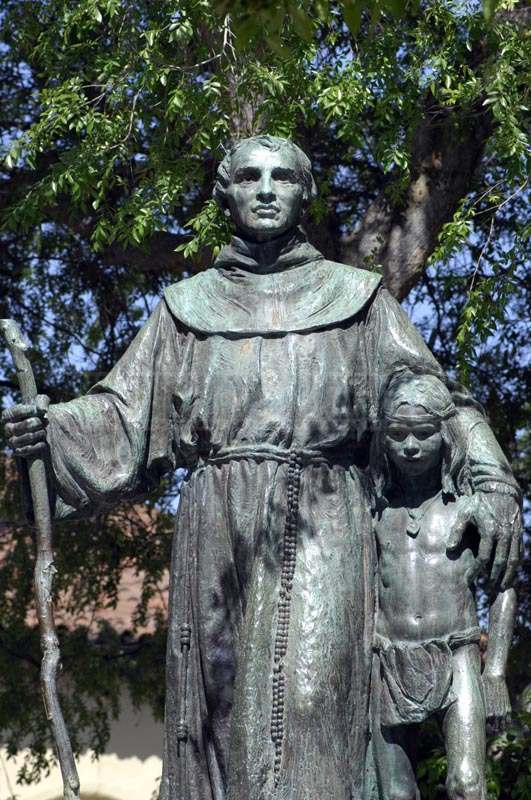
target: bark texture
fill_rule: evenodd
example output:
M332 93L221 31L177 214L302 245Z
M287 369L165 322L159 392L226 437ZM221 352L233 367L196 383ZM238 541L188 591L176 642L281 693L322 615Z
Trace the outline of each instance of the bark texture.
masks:
M358 232L345 242L342 248L342 260L348 263L361 265L366 258L382 265L385 284L397 299L403 299L422 276L428 259L434 249L442 226L451 219L460 201L470 190L474 175L482 156L492 125L489 115L484 110L464 116L454 112L434 111L429 113L419 126L412 142L412 178L401 206L391 205L384 192L371 204L361 224Z

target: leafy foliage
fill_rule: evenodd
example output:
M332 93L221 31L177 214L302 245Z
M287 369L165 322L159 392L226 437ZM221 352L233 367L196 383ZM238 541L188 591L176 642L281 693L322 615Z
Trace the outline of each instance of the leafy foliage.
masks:
M3 162L0 171L1 316L19 319L33 344L37 384L55 403L80 394L106 373L123 352L167 284L208 265L230 230L210 198L216 166L232 139L264 131L293 137L311 155L320 192L306 225L310 238L330 258L348 261L358 224L378 200L389 207L392 224L382 237L424 214L424 197L409 194L423 169L432 182L430 192L446 192L439 218L426 217L437 242L424 275L408 297L408 306L440 360L450 371L459 360L462 375L485 404L497 434L525 487L529 479L528 410L522 403L529 380L524 321L530 303L525 256L528 147L526 136L528 57L520 3L461 0L414 2L301 1L230 3L220 0L80 0L8 0L3 4L0 85ZM136 507L124 507L108 517L58 528L58 590L65 623L61 630L66 688L75 690L78 701L66 707L77 748L85 744L102 752L121 687L162 714L165 615L150 604L166 581L176 486L166 486L146 503L147 517ZM31 609L32 529L21 524L13 464L3 455L0 501L0 731L11 753L29 741L32 750L22 780L33 780L46 768L49 740L38 698L38 648ZM437 140L438 123L457 148L468 131L478 128L477 166L462 194L448 193L458 176L446 168ZM128 631L118 630L98 613L116 605L125 568L138 574L143 588ZM0 363L0 388L5 404L16 396L16 382L7 357ZM419 157L419 131L428 122L435 142ZM522 611L530 595L522 578Z
M531 721L531 714L527 711L523 711L516 715L508 730L502 734L490 737L487 747L489 757L487 765L487 800L526 800L531 789L531 777L529 767L531 740L529 733ZM430 755L421 762L417 771L421 796L427 800L432 800L444 793L444 784L446 776L447 759L439 745Z

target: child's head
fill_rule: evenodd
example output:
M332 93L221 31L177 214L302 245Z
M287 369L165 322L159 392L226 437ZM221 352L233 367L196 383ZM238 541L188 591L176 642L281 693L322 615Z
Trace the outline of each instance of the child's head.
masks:
M439 476L444 493L456 494L457 477L464 461L464 449L456 420L456 407L446 386L435 375L415 375L411 373L401 373L391 380L382 399L379 417L379 426L375 439L372 455L372 465L377 494L383 495L397 477L402 476L413 480L435 470Z

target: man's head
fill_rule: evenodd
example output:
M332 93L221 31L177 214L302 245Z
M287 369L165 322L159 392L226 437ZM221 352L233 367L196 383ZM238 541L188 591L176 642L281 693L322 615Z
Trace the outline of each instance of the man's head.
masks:
M232 219L238 232L245 238L257 241L268 241L281 235L297 225L311 199L316 196L316 187L311 172L310 161L300 148L288 140L270 136L257 136L237 142L219 165L213 195L217 202Z

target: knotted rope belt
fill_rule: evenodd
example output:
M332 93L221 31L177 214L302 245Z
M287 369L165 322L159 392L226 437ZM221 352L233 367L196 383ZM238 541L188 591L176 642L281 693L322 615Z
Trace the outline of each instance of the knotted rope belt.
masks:
M319 449L304 447L294 447L289 449L268 445L242 445L223 448L213 453L201 456L191 465L190 470L194 472L207 466L227 463L231 461L250 460L258 462L265 461L273 461L290 464L296 457L300 463L301 467L314 464L341 465L347 467L357 463L355 446L351 445L347 448Z

